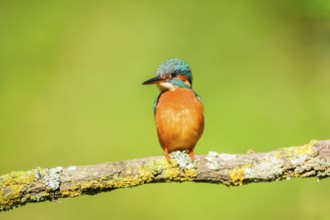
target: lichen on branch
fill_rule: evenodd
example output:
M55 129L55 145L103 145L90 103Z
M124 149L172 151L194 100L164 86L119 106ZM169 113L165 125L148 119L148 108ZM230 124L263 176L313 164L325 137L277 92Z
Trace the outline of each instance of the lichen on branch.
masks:
M47 168L38 168L27 171L16 171L0 176L0 211L5 211L30 203L55 200L67 197L75 197L86 194L90 195L125 187L132 187L148 183L171 182L175 181L180 182L189 181L222 184L228 186L238 186L250 183L265 182L280 180L288 180L294 177L314 177L320 179L330 177L330 140L313 141L302 146L283 148L270 152L262 153L249 152L245 154L221 154L214 152L210 152L206 155L196 155L195 161L191 161L189 155L184 152L172 152L170 164L164 157L159 156L115 162L111 162L93 165Z

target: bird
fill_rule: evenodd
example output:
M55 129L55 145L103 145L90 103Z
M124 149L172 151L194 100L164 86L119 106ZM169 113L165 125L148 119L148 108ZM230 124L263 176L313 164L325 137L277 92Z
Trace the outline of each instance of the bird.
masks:
M156 76L142 83L144 85L151 85L156 84L160 91L160 93L154 103L153 107L155 123L159 142L164 151L165 159L170 162L170 158L169 154L175 151L187 151L191 160L194 160L194 153L193 151L195 146L202 135L204 128L204 109L201 98L192 88L192 74L191 69L187 62L181 59L167 59L159 65L156 72Z

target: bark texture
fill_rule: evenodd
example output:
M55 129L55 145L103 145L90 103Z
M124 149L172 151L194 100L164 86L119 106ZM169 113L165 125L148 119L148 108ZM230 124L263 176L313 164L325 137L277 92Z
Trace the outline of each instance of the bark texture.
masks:
M210 152L206 155L196 155L195 160L191 161L188 155L184 152L174 152L170 155L172 159L169 164L163 156L159 156L115 162L111 162L93 165L47 168L38 168L28 171L16 171L0 176L0 211L6 211L26 204L68 197L74 197L86 194L94 194L120 188L137 186L148 183L155 183L177 181L181 182L188 181L222 184L228 186L238 186L250 183L267 182L282 180L287 180L294 177L314 177L320 179L330 177L330 139L321 141L313 141L302 146L283 148L271 152L261 153L249 152L245 154L219 154L215 152Z

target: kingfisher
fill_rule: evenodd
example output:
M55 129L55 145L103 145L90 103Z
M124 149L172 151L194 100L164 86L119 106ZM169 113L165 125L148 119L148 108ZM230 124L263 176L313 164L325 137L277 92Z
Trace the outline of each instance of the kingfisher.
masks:
M159 142L164 151L164 155L168 162L170 160L169 154L174 151L187 151L191 159L194 160L194 155L193 151L204 130L204 119L202 102L200 97L192 88L192 74L190 66L184 61L180 59L169 59L162 62L158 67L156 73L156 77L150 79L142 83L144 85L156 84L160 91L160 93L155 101L153 106L154 116L157 132Z

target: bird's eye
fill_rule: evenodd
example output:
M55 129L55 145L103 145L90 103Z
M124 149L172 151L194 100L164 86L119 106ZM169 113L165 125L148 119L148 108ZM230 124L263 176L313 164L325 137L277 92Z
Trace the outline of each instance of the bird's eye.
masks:
M173 78L177 76L177 73L172 73L171 76Z

